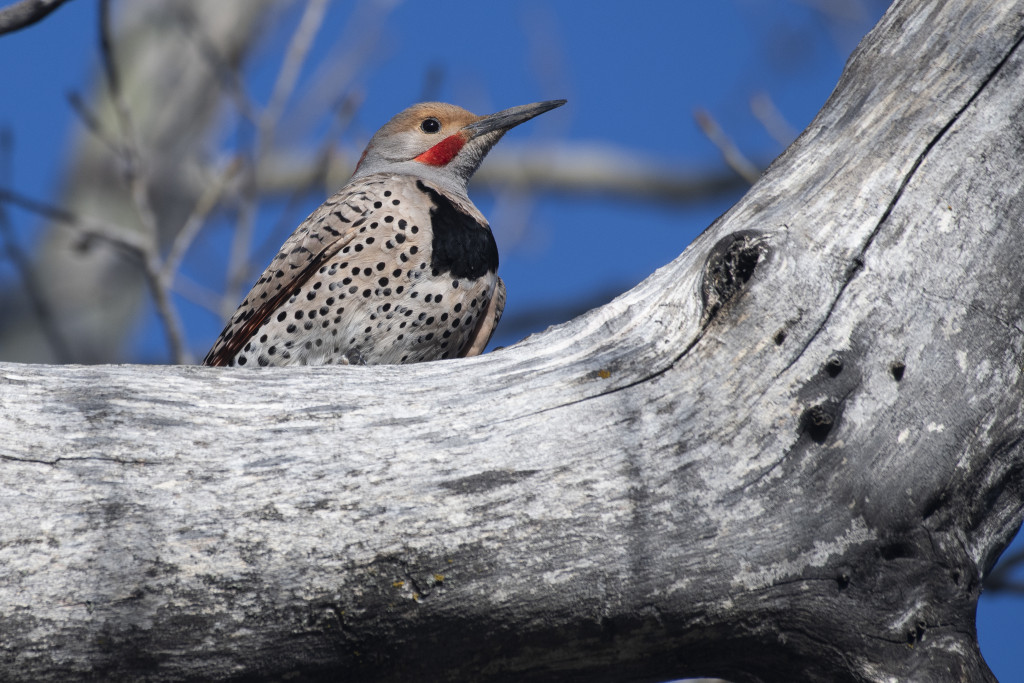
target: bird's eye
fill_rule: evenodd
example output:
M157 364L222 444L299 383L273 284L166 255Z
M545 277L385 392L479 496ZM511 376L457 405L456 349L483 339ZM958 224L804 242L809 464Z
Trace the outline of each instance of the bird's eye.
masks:
M426 119L421 123L420 127L422 131L429 134L433 134L439 132L441 128L441 123L435 118L431 117Z

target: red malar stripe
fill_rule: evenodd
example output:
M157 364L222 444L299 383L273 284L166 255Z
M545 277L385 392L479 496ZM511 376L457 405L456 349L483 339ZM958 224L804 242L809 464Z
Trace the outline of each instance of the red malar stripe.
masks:
M413 159L416 161L435 166L443 166L449 163L459 152L465 144L467 140L462 134L456 133L446 138L418 156Z

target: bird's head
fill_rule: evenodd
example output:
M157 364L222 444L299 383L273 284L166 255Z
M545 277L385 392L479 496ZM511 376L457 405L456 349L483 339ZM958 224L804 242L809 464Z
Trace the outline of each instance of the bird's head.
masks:
M540 114L562 105L566 100L553 100L514 107L486 116L477 116L457 106L438 102L418 103L397 114L372 137L356 168L353 178L384 172L400 173L422 177L460 196L466 196L466 184L488 152L508 130Z

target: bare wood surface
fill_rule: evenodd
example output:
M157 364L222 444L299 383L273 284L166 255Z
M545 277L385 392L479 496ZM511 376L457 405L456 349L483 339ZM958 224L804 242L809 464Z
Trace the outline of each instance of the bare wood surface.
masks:
M1024 2L898 1L854 55L837 89L815 121L742 200L678 258L632 291L576 320L484 357L403 367L238 370L189 367L72 367L0 365L0 492L1 677L8 680L109 679L652 681L714 674L736 681L994 680L978 650L973 616L982 581L1024 516L1023 241L1024 127L1018 97L1024 86Z

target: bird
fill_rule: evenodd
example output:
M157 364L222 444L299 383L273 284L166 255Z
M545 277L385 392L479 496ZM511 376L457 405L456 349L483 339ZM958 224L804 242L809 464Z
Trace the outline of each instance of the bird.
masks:
M481 117L443 101L418 103L398 113L372 136L346 185L314 211L293 231L233 314L202 363L207 366L357 365L401 364L478 355L483 352L503 312L506 298L505 284L498 275L499 251L487 220L467 196L467 183L487 154L508 130L567 102L551 100L514 107Z

